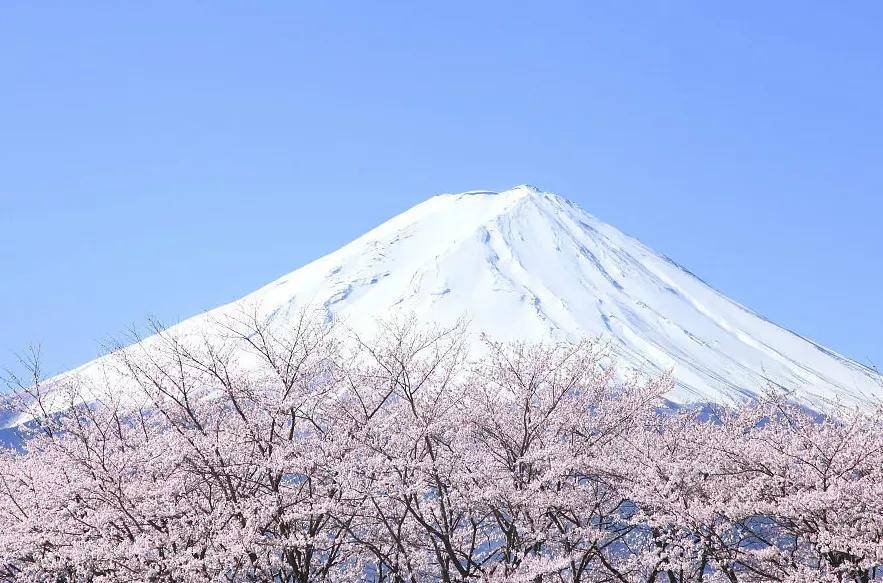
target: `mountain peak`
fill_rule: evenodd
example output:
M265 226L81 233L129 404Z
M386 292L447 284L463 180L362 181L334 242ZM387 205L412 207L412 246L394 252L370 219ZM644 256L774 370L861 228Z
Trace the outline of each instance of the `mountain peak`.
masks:
M542 189L536 186L529 184L520 184L509 190L512 191L522 191L531 194L536 194L545 193Z
M864 406L882 397L883 379L876 372L783 329L735 303L665 257L592 216L564 198L527 184L499 192L481 190L433 197L391 219L343 247L275 281L240 300L185 321L173 328L181 333L210 331L217 318L256 307L282 330L305 309L319 309L328 320L341 320L357 331L371 333L379 317L414 316L426 322L445 323L466 316L473 330L497 339L569 341L596 337L608 344L621 369L658 375L669 370L678 386L669 397L676 402L716 401L729 402L752 398L773 386L791 392L804 403L815 405L837 402ZM81 367L82 372L99 370L102 360Z
M508 189L498 191L482 189L466 191L458 194L439 195L443 197L452 197L456 199L461 199L465 197L486 196L501 198L521 198L529 196L552 197L558 197L554 193L547 192L536 186L528 184L521 184Z
M678 387L672 397L675 401L732 401L753 397L772 385L797 392L808 403L838 399L861 404L880 397L883 379L870 370L777 326L733 302L663 256L594 217L566 199L526 184L499 192L483 190L432 198L393 218L339 250L300 269L241 300L262 303L281 320L307 306L321 307L328 319L342 319L355 329L368 329L380 318L406 313L436 323L467 316L475 330L502 339L569 341L598 336L609 342L620 363L627 368L658 374L671 369Z

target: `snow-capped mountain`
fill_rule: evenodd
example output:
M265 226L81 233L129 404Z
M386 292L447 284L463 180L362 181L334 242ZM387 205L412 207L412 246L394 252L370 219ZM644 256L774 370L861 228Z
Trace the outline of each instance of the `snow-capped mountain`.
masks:
M445 322L466 315L473 330L499 339L566 340L599 336L609 342L621 366L652 373L672 370L677 387L670 397L675 402L717 401L730 402L759 394L770 384L791 390L805 403L864 405L883 396L883 381L876 372L782 328L734 302L664 256L592 216L564 198L526 185L502 192L477 191L435 196L391 219L338 250L283 277L241 299L176 325L178 331L204 329L217 317L255 305L281 326L305 307L320 308L328 319L341 319L356 330L369 330L379 317L410 313L428 321ZM100 359L77 370L84 371L97 366Z

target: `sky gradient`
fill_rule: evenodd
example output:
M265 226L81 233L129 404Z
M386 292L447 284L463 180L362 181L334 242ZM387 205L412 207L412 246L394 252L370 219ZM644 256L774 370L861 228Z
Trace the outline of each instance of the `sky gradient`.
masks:
M432 194L531 183L558 193L672 258L733 299L788 328L861 362L883 366L883 199L883 5L876 3L744 3L713 7L708 3L522 3L296 3L271 2L9 3L0 7L0 366L12 363L12 353L31 343L42 343L47 371L59 372L97 356L102 341L153 315L168 324L238 297L332 250Z

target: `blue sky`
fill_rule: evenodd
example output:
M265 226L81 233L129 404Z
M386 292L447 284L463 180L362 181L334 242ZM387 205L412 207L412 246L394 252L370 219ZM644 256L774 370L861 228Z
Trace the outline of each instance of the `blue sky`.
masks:
M96 356L101 341L152 314L168 323L236 298L334 248L432 194L531 183L559 193L671 257L734 299L789 328L861 361L883 366L883 258L883 4L868 2L613 3L409 2L300 3L276 2L6 3L0 9L0 362L11 363L11 352L39 341L49 370L60 371Z

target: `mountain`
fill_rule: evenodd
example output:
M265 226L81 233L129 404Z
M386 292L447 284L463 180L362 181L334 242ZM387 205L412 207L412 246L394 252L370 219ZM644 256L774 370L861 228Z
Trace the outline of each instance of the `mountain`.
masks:
M338 250L279 279L237 301L189 319L174 327L178 331L210 329L212 319L255 305L281 327L305 307L321 308L327 319L342 319L355 330L369 330L378 317L409 313L427 321L445 322L467 315L472 329L498 339L559 340L599 337L610 344L622 368L654 373L671 370L678 387L668 396L676 403L705 401L734 402L757 395L771 385L794 391L797 398L811 405L865 405L883 396L883 380L876 372L774 324L719 293L676 263L592 216L564 198L526 185L502 192L477 191L434 196L386 222ZM99 366L101 359L78 369L87 372Z

